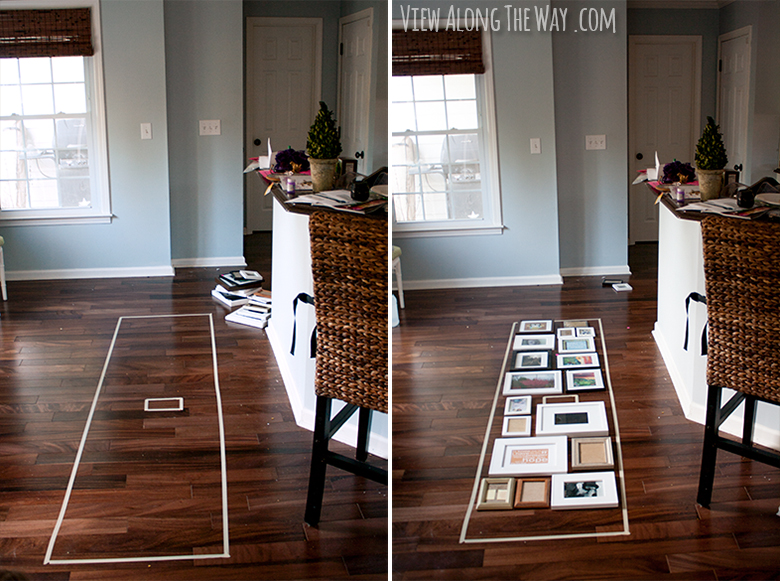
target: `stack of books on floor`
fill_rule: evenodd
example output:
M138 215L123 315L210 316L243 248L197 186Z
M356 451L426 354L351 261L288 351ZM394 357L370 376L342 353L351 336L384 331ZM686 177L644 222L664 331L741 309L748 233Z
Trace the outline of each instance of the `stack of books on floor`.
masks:
M271 295L270 291L262 289L263 277L255 271L239 270L217 276L217 285L212 292L212 296L221 303L230 308L240 307L224 316L226 321L259 328L265 328L271 316Z

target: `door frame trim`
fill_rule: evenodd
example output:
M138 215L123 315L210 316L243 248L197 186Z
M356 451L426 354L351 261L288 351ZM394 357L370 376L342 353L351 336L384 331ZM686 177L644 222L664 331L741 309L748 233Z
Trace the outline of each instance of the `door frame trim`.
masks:
M746 108L743 112L745 124L745 150L744 152L745 158L742 163L743 167L740 178L744 178L749 172L750 165L748 164L750 144L750 112L751 106L750 101L752 93L751 88L754 78L752 66L753 66L752 25L748 25L735 30L718 36L718 48L717 52L718 66L716 85L716 123L721 126L721 112L722 102L721 98L722 82L722 72L720 64L722 59L722 47L723 43L743 36L747 37L748 78L747 91L745 102Z
M249 146L253 138L250 134L254 123L253 89L254 85L254 70L253 63L254 47L252 29L257 26L268 27L290 27L307 26L312 27L315 35L315 43L314 47L315 59L313 76L314 88L312 102L312 111L318 111L321 98L322 86L323 34L323 18L273 17L247 17L245 25L245 51L244 55L245 69L245 100L244 123L244 154L248 164ZM249 172L244 181L244 232L249 233L249 222L254 203L249 195L248 179L258 179Z

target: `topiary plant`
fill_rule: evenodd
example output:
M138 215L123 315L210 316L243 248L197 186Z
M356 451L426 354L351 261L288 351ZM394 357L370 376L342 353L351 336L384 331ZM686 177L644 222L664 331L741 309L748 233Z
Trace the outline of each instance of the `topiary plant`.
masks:
M307 151L310 158L321 159L336 159L342 151L342 147L340 141L340 132L333 118L333 112L329 110L324 102L320 102L320 109L308 133L307 144Z
M715 124L714 118L707 116L707 124L696 146L695 160L695 164L698 169L707 170L716 170L725 168L728 161L726 150L722 139L722 135L719 131L719 126Z

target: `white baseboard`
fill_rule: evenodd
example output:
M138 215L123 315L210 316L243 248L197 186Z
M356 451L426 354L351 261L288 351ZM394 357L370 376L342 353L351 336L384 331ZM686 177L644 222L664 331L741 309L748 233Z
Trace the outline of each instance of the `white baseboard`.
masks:
M560 272L563 277L572 276L616 276L621 275L628 276L632 274L628 265L614 265L612 266L586 267L581 267L561 268Z
M466 288L521 286L558 285L563 284L562 276L556 275L542 275L540 276L514 277L497 277L475 278L419 280L418 281L403 279L404 290L420 290Z
M6 271L6 280L13 281L46 280L75 279L128 278L151 277L172 277L175 273L172 266L150 266L146 267L93 268L85 269L58 269L46 270Z
M215 257L193 258L174 259L171 261L173 268L188 268L211 267L244 267L247 265L244 256L237 257Z

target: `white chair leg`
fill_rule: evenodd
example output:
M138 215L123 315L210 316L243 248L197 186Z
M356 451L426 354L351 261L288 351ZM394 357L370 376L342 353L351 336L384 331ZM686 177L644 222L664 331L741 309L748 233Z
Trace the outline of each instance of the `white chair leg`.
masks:
M7 293L5 272L3 249L0 245L0 286L2 293L2 297L3 301L7 301Z
M397 285L400 308L405 308L405 303L403 293L403 288L401 270L400 258L395 258L393 261L393 269L395 274Z

